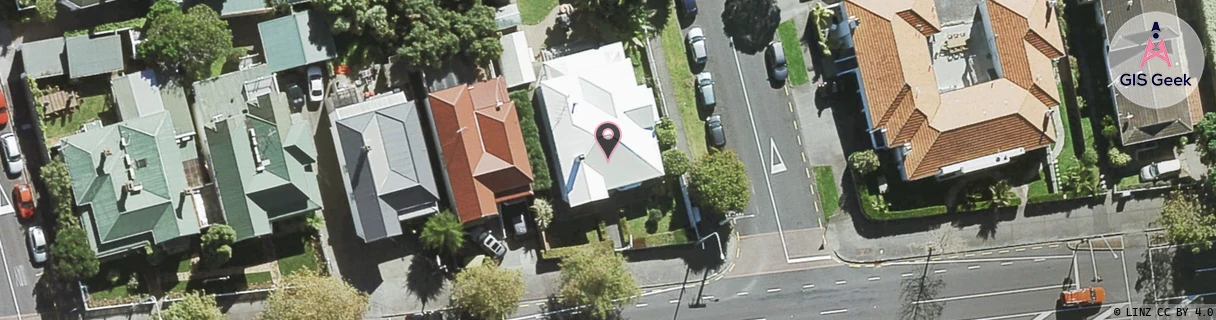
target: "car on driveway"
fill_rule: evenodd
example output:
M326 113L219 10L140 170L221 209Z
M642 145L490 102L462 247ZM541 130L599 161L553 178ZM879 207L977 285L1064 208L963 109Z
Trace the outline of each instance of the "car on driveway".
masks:
M500 259L506 254L506 246L489 232L488 230L482 230L479 232L474 233L476 236L476 241L483 249L492 254L495 259Z
M13 189L13 203L17 208L20 217L27 220L33 218L35 212L34 199L32 189L27 183L22 182L15 185Z
M39 264L45 263L47 259L47 243L45 235L40 226L32 226L27 231L27 243L31 252L32 259L34 263Z
M782 43L779 41L774 41L769 44L766 53L766 63L768 67L770 81L781 83L785 81L788 75L788 71L786 63L786 59Z
M293 112L302 110L306 103L304 94L302 89L297 85L291 85L287 91L287 95L289 100L289 104L292 108Z
M709 72L702 72L696 75L697 90L698 94L697 97L702 107L711 108L716 105L716 99L714 89L714 82L712 76Z
M320 66L313 65L307 69L307 76L309 84L309 95L310 101L319 102L323 100L324 94L324 84L322 72Z
M718 148L725 147L726 139L723 126L719 115L713 115L706 119L705 123L707 138L712 146Z
M1159 180L1163 178L1173 176L1177 174L1181 171L1181 162L1177 159L1153 163L1142 168L1140 172L1140 177L1141 181L1146 182Z
M0 149L2 149L8 174L15 177L20 175L24 167L24 162L17 139L13 133L10 132L0 135Z
M689 53L694 62L699 66L704 66L707 61L708 57L706 40L702 29L698 27L694 27L688 31L686 39L689 49Z

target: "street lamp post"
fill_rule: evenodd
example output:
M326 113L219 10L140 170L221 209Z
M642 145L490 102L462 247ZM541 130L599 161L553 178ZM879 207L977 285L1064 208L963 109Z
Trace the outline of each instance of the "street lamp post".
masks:
M1094 252L1093 243L1090 239L1085 239L1085 242L1088 246L1090 250L1091 254L1091 262L1093 266L1094 276L1093 281L1097 282L1101 282L1102 280L1098 273L1096 266L1096 260Z
M725 261L725 248L722 247L722 243L718 234L718 232L714 232L698 240L697 244L701 245L702 249L704 249L704 245L703 242L712 236L716 239L720 249L720 259Z

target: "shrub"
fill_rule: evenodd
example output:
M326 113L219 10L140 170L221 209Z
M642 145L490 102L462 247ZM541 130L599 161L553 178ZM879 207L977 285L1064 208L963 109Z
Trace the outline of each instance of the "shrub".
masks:
M1111 165L1117 168L1121 168L1126 166L1131 161L1131 157L1116 147L1111 147L1108 152L1108 157Z
M126 285L128 292L134 292L139 290L140 286L139 273L132 273L129 277L128 281Z
M1098 156L1095 151L1091 149L1087 149L1082 155L1080 160L1082 165L1087 167L1096 165L1098 162Z
M874 150L865 150L863 151L858 151L851 154L848 159L850 167L857 171L859 174L864 175L877 171L880 167L880 163L877 155Z
M648 220L656 222L662 219L664 215L664 213L660 210L656 208L651 208L647 210L647 212Z
M1112 125L1108 125L1103 127L1101 131L1101 135L1107 139L1112 142L1117 141L1118 135L1119 133L1117 127Z
M107 271L106 278L109 283L113 285L117 285L121 279L121 274L119 270L117 269L111 269Z
M672 177L683 175L689 169L690 163L687 155L681 150L672 148L674 149L669 149L662 152L662 162L667 175Z
M663 117L658 125L656 125L656 135L661 150L665 150L673 148L676 145L678 137L674 124L669 118Z
M511 100L515 102L517 111L520 121L520 126L524 138L525 148L528 154L529 163L532 168L534 180L532 184L532 189L538 194L546 192L551 188L552 182L550 175L547 159L542 146L536 121L535 113L531 101L531 96L528 90L517 90L510 93Z

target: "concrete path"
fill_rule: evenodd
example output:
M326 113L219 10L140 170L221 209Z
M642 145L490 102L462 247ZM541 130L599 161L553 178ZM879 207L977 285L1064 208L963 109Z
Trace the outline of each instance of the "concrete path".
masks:
M661 101L655 101L661 105L660 110L664 116L670 118L677 132L677 148L691 156L685 130L683 124L686 119L682 119L674 93L674 85L671 79L665 56L667 48L664 48L659 37L655 36L650 38L647 45L647 51L649 59L653 62L651 70L655 80L656 88L652 88L661 94ZM692 119L688 121L699 121L699 119ZM683 50L682 47L677 50Z

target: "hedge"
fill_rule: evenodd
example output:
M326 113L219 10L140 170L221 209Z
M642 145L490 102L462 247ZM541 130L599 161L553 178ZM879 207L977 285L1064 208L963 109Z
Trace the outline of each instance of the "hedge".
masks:
M882 221L904 219L930 216L944 214L949 211L947 207L943 205L939 205L899 211L894 211L878 212L877 208L874 208L870 199L876 196L870 194L864 180L853 171L849 170L853 175L855 183L854 184L863 213L870 220Z
M618 228L620 232L620 239L622 243L626 243L630 241L631 237L631 231L628 224L628 220L624 216L620 216L618 223Z
M551 188L552 182L550 175L547 159L542 146L536 121L535 112L531 102L531 95L529 91L525 90L518 90L510 92L511 99L515 102L520 120L521 130L523 134L530 164L532 169L534 180L532 184L532 189L538 194L547 192Z
M1030 196L1026 199L1028 203L1040 203L1057 201L1065 199L1065 193L1050 193L1048 194L1036 195Z
M687 235L687 231L683 229L679 230L676 230L654 234L652 235L634 239L635 248L642 248L684 244L690 242Z
M595 242L581 245L547 249L541 252L541 258L546 260L551 259L561 259L572 255L583 249L589 249L598 245L609 250L613 250L613 242L609 240Z

